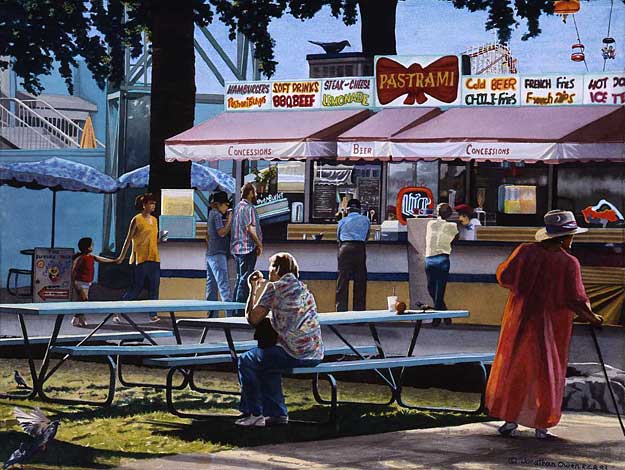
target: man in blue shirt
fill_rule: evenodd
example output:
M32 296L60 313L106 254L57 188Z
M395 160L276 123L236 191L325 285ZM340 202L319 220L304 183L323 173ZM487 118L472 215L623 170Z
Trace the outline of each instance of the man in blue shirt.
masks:
M339 221L337 231L337 239L339 243L338 260L338 273L336 293L336 311L348 311L348 301L349 279L352 274L354 279L353 298L353 311L366 310L366 293L367 279L366 256L366 241L369 235L370 223L368 218L360 214L361 206L360 201L352 198L347 205L348 215Z

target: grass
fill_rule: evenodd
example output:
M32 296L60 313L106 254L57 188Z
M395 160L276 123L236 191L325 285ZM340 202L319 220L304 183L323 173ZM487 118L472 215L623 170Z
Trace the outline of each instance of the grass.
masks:
M50 404L36 400L0 400L0 459L5 460L20 443L29 439L22 431L13 416L13 406L28 408L38 406L47 415L62 420L56 440L45 454L36 457L29 469L75 468L86 469L104 469L118 466L125 459L143 459L182 453L209 453L238 447L315 440L409 429L459 425L473 422L486 421L488 417L457 413L423 412L401 409L396 406L356 405L339 405L340 429L338 433L332 426L294 423L287 426L262 429L240 429L233 424L239 397L232 395L211 394L201 395L186 390L177 393L177 403L183 408L217 415L209 421L193 421L175 417L166 411L163 391L146 388L118 388L114 404L107 408ZM102 364L70 362L64 365L48 383L50 395L79 397L83 399L102 399L107 389L108 370ZM286 379L283 384L291 419L322 421L327 418L328 407L317 405L312 396L309 379ZM479 400L479 394L451 392L439 389L410 389L405 391L405 399L412 403L473 409ZM339 396L353 401L380 402L387 400L389 390L381 385L354 383L339 383ZM234 375L227 372L202 371L200 385L214 389L235 391L238 387ZM27 378L27 363L21 360L0 359L0 391L15 391L11 372L17 368ZM159 382L164 380L164 371L126 366L124 370L128 379Z

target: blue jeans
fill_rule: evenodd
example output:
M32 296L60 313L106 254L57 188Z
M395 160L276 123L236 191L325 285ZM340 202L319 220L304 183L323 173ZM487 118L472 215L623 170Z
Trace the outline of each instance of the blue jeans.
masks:
M148 299L151 300L158 300L159 296L160 278L160 262L146 261L134 266L133 265L131 285L123 295L121 300L137 300L143 288L147 283ZM149 317L154 317L158 314L155 312L150 312Z
M227 258L226 254L221 253L212 255L206 255L206 300L217 300L218 291L222 301L227 302L232 301L232 296L229 284L229 279ZM211 317L217 314L217 311L212 311L209 316ZM225 311L226 316L230 316L229 311Z
M253 251L249 253L241 255L234 255L237 267L237 275L235 285L234 301L246 303L249 293L249 288L247 282L248 278L255 268L257 258L256 251ZM244 316L244 310L236 310L236 316Z
M425 268L427 279L428 291L434 303L435 310L447 310L444 300L445 291L450 268L450 264L449 255L443 254L425 258Z
M256 416L275 417L288 415L282 390L282 377L281 370L296 367L311 367L319 364L321 360L311 359L295 359L278 346L274 346L266 349L256 348L252 349L240 355L238 359L238 371L241 388L241 399L239 409L242 413Z

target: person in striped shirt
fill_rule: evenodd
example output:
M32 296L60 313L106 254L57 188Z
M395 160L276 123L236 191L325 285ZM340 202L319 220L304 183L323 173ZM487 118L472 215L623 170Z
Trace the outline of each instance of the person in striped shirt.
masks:
M246 183L241 189L241 195L240 202L236 208L232 219L231 234L231 252L236 262L237 270L234 298L236 302L246 302L249 292L247 279L255 268L257 257L261 255L263 250L262 233L257 212L255 206L257 199L256 189L252 183ZM238 316L243 316L243 311L237 311Z

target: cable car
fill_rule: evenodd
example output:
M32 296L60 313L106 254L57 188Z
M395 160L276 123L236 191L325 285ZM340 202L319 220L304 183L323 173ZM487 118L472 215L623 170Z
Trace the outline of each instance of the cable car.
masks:
M559 16L561 16L564 23L566 23L567 15L577 13L580 9L580 0L559 0L554 2L554 13Z
M614 44L615 44L615 40L611 37L607 37L602 39L603 46L601 50L604 60L611 59L615 59L616 52Z

